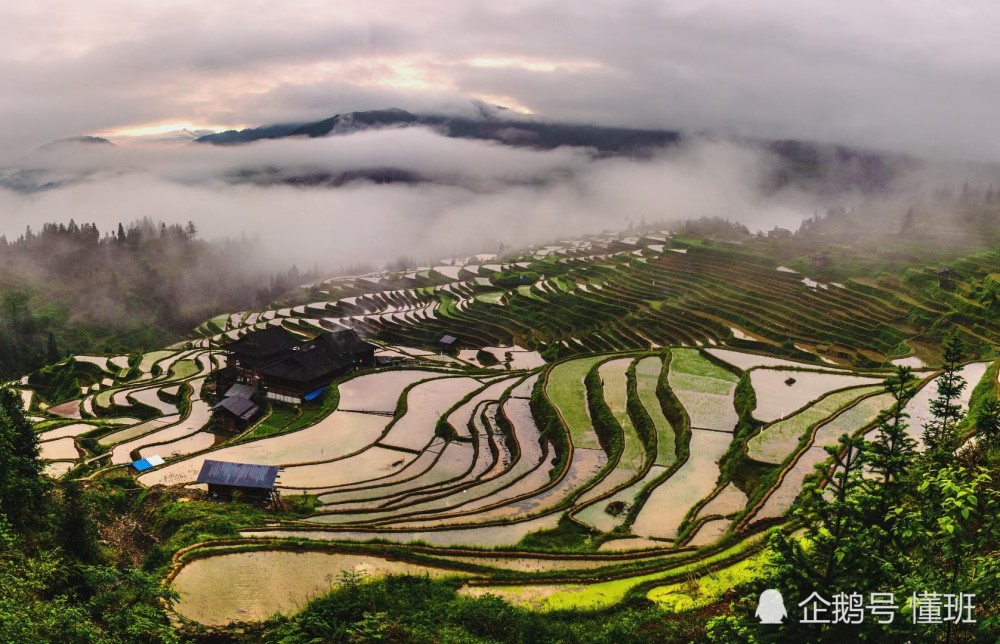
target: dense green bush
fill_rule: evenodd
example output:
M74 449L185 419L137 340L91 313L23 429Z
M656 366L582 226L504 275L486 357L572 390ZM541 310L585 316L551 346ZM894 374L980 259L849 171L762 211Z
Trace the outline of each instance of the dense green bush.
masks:
M557 642L637 644L651 642L698 641L704 637L704 617L697 615L669 615L647 604L620 607L612 611L592 613L580 612L541 613L514 606L493 595L474 598L458 594L454 584L425 577L395 576L368 581L353 575L345 575L333 591L310 602L302 612L292 618L279 618L261 634L262 641L289 644L312 642L358 642L381 641L396 643L464 642L545 643Z

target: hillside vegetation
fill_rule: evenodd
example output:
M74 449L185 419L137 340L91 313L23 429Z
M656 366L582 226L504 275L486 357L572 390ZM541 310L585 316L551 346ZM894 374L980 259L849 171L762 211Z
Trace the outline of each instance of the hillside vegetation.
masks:
M318 282L277 304L209 317L173 348L134 354L74 356L34 372L3 398L6 454L3 500L12 570L51 571L1 590L27 607L0 635L45 638L63 623L44 611L52 596L77 612L81 641L470 641L474 642L843 641L860 634L869 639L956 642L997 640L1000 491L992 475L1000 461L997 318L969 291L1000 269L1000 252L985 251L951 259L946 284L936 262L864 272L862 255L835 280L791 249L803 241L754 236L719 222L701 222L728 231L727 238L646 230L586 238L497 257L452 258L418 270L391 270ZM384 365L340 376L321 396L298 407L259 398L264 413L240 434L217 433L210 408L219 400L216 378L228 341L276 325L306 337L350 326L376 344ZM208 459L279 466L279 501L263 506L214 501L192 484ZM823 595L894 593L895 622L802 624L800 604L813 590ZM974 595L965 619L920 624L908 599L926 592ZM753 611L766 588L780 588L789 614L783 625L761 630ZM139 474L129 463L154 456L166 461ZM80 566L104 572L82 580L63 574ZM124 595L131 612L106 610L116 595Z
M94 224L77 224L72 220L67 224L44 224L39 232L29 229L15 240L0 239L0 379L13 379L70 354L131 352L162 347L179 339L208 316L233 309L263 304L305 277L295 273L270 274L259 262L260 246L249 241L205 241L197 238L195 226L164 225L145 220L102 233Z

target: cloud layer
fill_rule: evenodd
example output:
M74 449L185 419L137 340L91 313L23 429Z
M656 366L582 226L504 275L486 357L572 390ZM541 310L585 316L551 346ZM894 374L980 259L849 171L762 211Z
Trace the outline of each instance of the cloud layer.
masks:
M578 147L535 152L481 141L446 138L423 128L366 132L324 139L267 141L244 146L167 145L111 146L72 144L32 155L27 161L55 177L86 176L82 182L28 195L0 190L1 231L12 237L45 221L95 222L105 232L144 215L171 223L193 220L206 237L260 236L279 264L319 265L325 271L362 263L378 266L403 255L430 262L442 256L494 251L500 241L509 247L623 227L633 223L706 216L722 216L741 220L753 228L794 225L811 214L815 201L803 195L785 194L763 198L757 189L772 160L758 152L731 144L703 141L664 151L650 159L598 158ZM427 179L424 183L380 185L356 181L337 188L234 184L230 178L242 171L265 166L292 174L305 168L336 173L346 170L392 168L413 172Z
M38 3L6 3L0 10L5 37L0 40L0 141L4 150L20 153L53 138L89 132L115 132L141 124L246 125L326 117L338 112L395 106L414 109L443 109L475 97L498 102L548 118L633 126L732 131L746 135L808 138L975 159L1000 160L1000 144L987 137L1000 119L1000 50L995 45L995 25L1000 23L1000 5L980 0L958 3L941 0L877 0L847 5L826 0L632 1L592 0L576 3L534 0L498 3L392 0L369 3L332 3L315 0L288 0L278 3L220 0L207 5L192 0L144 2L42 0Z

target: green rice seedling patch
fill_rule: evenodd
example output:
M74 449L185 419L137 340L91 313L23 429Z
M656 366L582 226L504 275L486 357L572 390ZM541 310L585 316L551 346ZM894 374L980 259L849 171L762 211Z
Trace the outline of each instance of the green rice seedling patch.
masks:
M723 380L712 377L707 377L683 373L671 373L669 377L671 387L676 390L683 390L700 393L722 396L727 396L732 392L735 381ZM673 365L671 365L671 371L673 372Z
M735 383L739 380L737 376L725 369L711 362L702 356L697 349L679 348L672 351L671 366L671 371L681 374L686 374L706 377Z
M299 415L300 411L298 407L272 404L272 412L258 424L249 431L245 438L251 440L263 438L280 433Z
M687 412L690 420L691 427L730 432L734 431L738 418L734 404L734 395L738 377L709 361L693 349L674 349L672 355L668 377L668 382L672 390Z
M498 305L502 303L501 300L507 294L503 291L494 291L475 295L473 299L484 303Z
M798 445L804 435L815 425L861 397L877 392L881 387L861 387L833 393L795 414L765 427L747 442L748 457L761 462L777 464L783 462Z
M657 587L649 591L645 597L657 604L662 609L672 612L680 612L702 607L717 602L728 591L740 584L745 583L763 574L770 562L768 551L762 551L724 568L708 572L700 577L683 582Z
M662 579L686 575L707 569L714 564L734 558L748 552L760 542L760 537L747 539L730 548L687 564L681 565L662 571L604 582L589 584L515 585L505 585L465 586L461 593L479 597L485 594L495 594L508 601L540 610L598 610L621 602L632 589L642 584Z
M574 446L578 447L599 449L601 446L593 427L589 414L583 380L592 367L603 359L603 356L591 356L557 364L551 371L546 382L546 393L558 410L570 433Z
M185 379L193 376L199 373L200 368L196 361L187 359L176 361L172 366L170 374L172 379Z
M154 364L175 353L172 351L155 351L144 354L138 366L139 370L144 373L150 373Z

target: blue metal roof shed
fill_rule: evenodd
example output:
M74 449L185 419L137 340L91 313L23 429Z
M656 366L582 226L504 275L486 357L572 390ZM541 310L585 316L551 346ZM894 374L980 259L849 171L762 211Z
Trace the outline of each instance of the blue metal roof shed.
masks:
M164 464L163 458L158 455L154 455L147 458L143 458L139 460L132 462L132 466L139 472L143 472L153 468L154 467Z
M197 483L264 490L270 490L274 488L279 468L275 466L247 464L210 460L205 460L197 479Z

